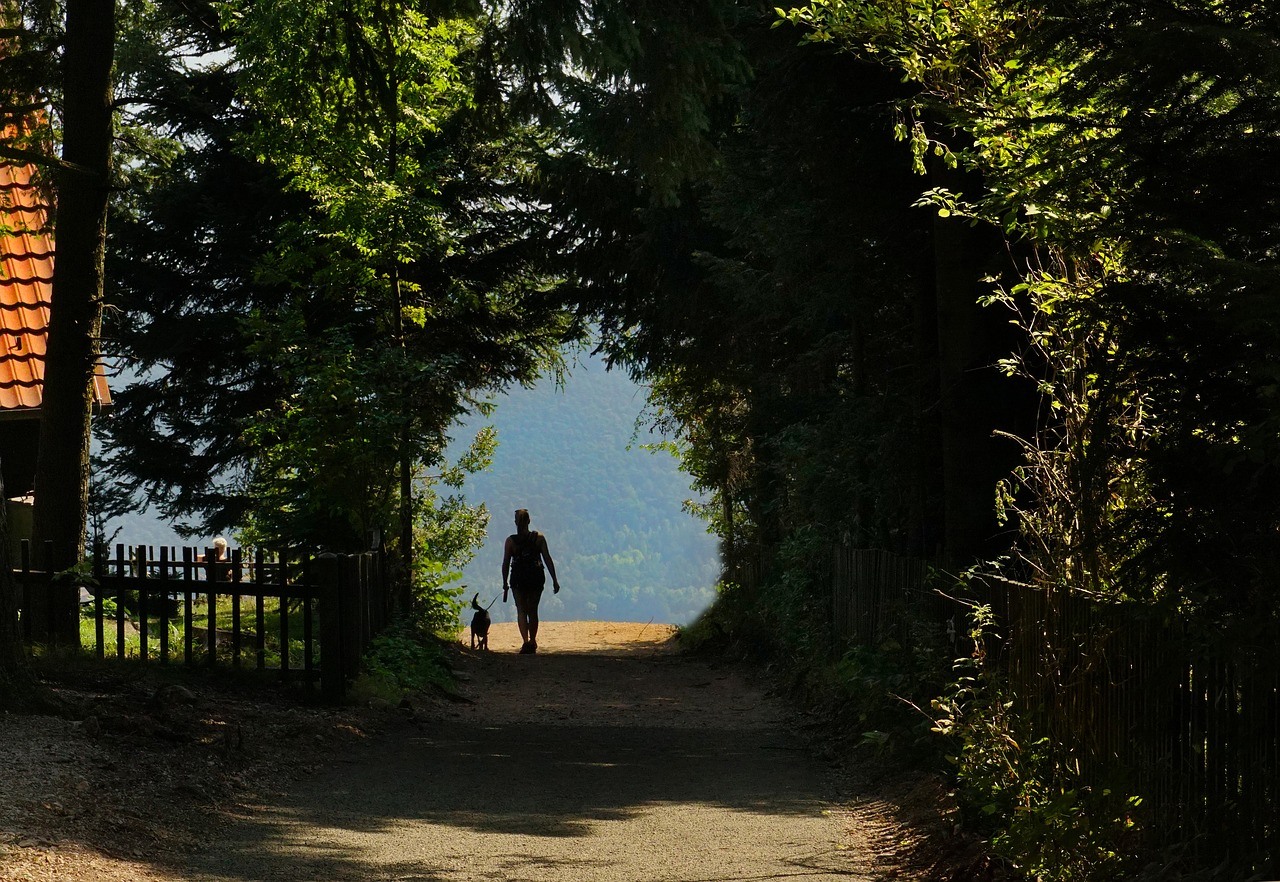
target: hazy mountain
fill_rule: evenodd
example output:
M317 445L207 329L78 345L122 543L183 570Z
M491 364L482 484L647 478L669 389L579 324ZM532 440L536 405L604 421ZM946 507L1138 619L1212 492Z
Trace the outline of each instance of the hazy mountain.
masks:
M691 496L688 480L669 453L640 450L640 445L653 440L644 427L633 442L637 417L645 406L644 392L622 373L606 371L601 360L591 359L576 367L561 390L548 378L530 390L518 389L501 398L490 422L498 431L499 445L491 470L471 477L465 496L473 503L483 502L491 512L488 541L464 572L464 581L487 602L500 594L502 543L513 530L514 509L529 508L534 529L545 534L560 577L562 594L552 596L549 581L540 612L548 620L591 619L687 623L712 601L718 569L715 540L702 523L682 510L682 503ZM514 608L497 603L492 610L496 621L512 621Z
M551 378L501 397L492 419L476 421L456 433L457 442L463 445L480 425L493 424L500 443L491 469L470 478L464 495L474 504L483 502L492 513L488 540L464 571L463 581L487 603L500 594L502 542L512 531L515 508L530 508L534 529L545 533L562 582L563 593L553 597L549 584L541 611L547 620L593 619L687 623L711 602L718 570L716 544L701 522L682 511L682 503L693 494L671 455L639 449L653 439L644 428L635 440L636 420L645 405L644 392L621 372L607 372L599 359L587 359L574 369L560 390ZM213 536L181 541L170 526L151 513L127 515L112 522L109 529L121 528L116 541L152 545L209 545ZM512 621L514 608L497 603L491 609L496 621Z

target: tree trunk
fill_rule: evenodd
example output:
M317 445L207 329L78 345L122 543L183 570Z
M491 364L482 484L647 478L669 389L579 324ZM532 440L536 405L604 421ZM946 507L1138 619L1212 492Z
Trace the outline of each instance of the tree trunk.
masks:
M912 528L907 553L934 560L941 560L945 518L941 501L942 473L941 436L941 419L939 402L937 289L934 266L923 267L922 277L915 287L912 308L914 365L913 390L917 419L914 438L916 447L911 482Z
M1016 464L1016 451L997 441L992 434L1001 425L1006 407L1001 396L1014 396L1014 389L1001 389L1002 378L994 363L1010 353L1003 336L1005 317L979 306L982 282L1001 243L994 232L955 218L936 218L933 229L943 485L943 555L950 564L964 567L988 551L997 532L994 498L995 483ZM935 183L960 193L969 182L946 170L935 170Z
M412 424L412 390L406 389L401 403L403 424L399 447L399 508L400 532L399 545L403 568L403 581L399 588L399 612L406 617L412 615L414 600L414 530ZM397 128L400 114L397 46L393 32L393 25L400 20L399 4L392 2L383 32L385 59L389 66L385 126L388 148L388 181L398 181L399 156ZM394 310L393 325L397 344L403 353L406 348L404 321L404 293L401 285L397 253L401 231L398 213L393 226L392 241L388 244L390 286Z
M58 173L55 222L56 260L39 434L33 531L36 544L53 541L56 569L71 567L83 557L89 466L89 430L103 301L103 271L112 133L112 70L115 28L114 0L67 0L65 37L63 163ZM78 646L77 588L69 584L49 593L47 614L33 615L33 635L42 640Z
M870 487L871 483L870 465L867 459L860 455L854 467L856 471L855 479L859 489L853 504L854 540L859 547L883 541L876 534L875 520L884 520L877 517L872 503ZM850 393L861 404L867 397L866 346L866 335L863 322L855 316L850 322Z
M407 424L401 434L399 466L400 500L400 536L399 543L404 570L402 583L399 588L399 612L407 617L412 614L414 598L413 581L414 553L412 459L409 450L411 442L411 435Z

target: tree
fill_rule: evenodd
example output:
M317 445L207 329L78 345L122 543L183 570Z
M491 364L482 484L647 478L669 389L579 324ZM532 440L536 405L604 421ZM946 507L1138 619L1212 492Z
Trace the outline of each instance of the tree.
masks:
M812 27L813 40L879 60L921 87L902 132L921 159L962 169L982 185L941 182L925 198L943 219L959 218L999 235L1015 260L999 274L990 297L1019 332L1003 364L1012 376L1034 383L1041 400L1037 422L1019 434L1024 460L1002 484L1001 504L1016 535L1013 572L1043 594L1050 619L1081 595L1162 628L1191 655L1209 648L1215 664L1229 657L1241 672L1261 668L1263 683L1274 673L1273 646L1280 620L1272 573L1280 553L1275 462L1276 272L1280 55L1280 18L1260 3L999 3L910 0L891 7L872 2L812 3L787 15ZM1068 637L1049 637L1042 659L1047 696L1077 687L1082 673L1111 663L1113 628L1099 623L1074 623ZM1121 851L1090 823L1063 832L1080 838L1068 858L1035 835L1008 856L1019 864L1066 876L1093 875ZM1077 753L1091 748L1050 731L1035 773L1057 794L1098 789L1098 773L1082 775ZM1224 844L1205 864L1242 875L1265 871L1269 857L1231 844L1231 812L1224 799L1220 831L1200 835ZM1020 715L1033 739L1043 735L1033 693L992 711ZM1011 828L1004 845L1017 845L1016 818L1002 818ZM1016 816L1035 817L1039 810L1027 803ZM972 755L991 746L980 738Z
M35 539L54 541L57 567L71 566L82 555L88 471L88 425L92 405L102 298L102 258L110 171L111 119L111 72L114 43L114 3L73 0L65 6L65 28L55 4L42 2L6 4L4 113L18 139L6 139L5 152L51 168L55 199L54 225L59 246L46 356L40 423L40 449L36 473ZM33 618L36 638L78 644L75 591L68 587L43 595ZM45 111L55 95L60 112L56 128L46 125ZM56 132L63 147L61 161L46 154ZM60 65L60 82L53 70Z
M413 482L408 526L426 537L444 535L473 516L431 489L456 473L442 458L451 424L470 402L511 382L530 381L578 331L551 296L556 257L545 250L550 218L531 197L523 170L540 145L536 132L472 97L479 74L476 29L467 17L427 19L388 6L353 9L345 19L304 4L285 4L235 17L218 38L242 58L194 71L173 67L159 73L163 93L188 99L156 104L144 120L153 130L182 132L182 148L172 163L156 165L149 186L123 201L114 241L126 320L112 329L121 350L144 371L143 381L120 393L110 429L114 471L141 479L150 501L168 515L196 515L192 529L246 527L246 538L348 549L365 548L371 528L403 537L405 455ZM300 60L270 47L293 40L334 53ZM395 51L386 53L385 28L396 30ZM440 562L423 560L417 570L422 577ZM457 543L434 541L435 554Z
M1078 165L1065 166L1060 186L1079 195L1107 187L1109 213L1095 224L1124 254L1100 295L1100 320L1112 329L1116 349L1105 360L1120 364L1146 396L1152 416L1136 438L1116 438L1111 450L1141 475L1145 498L1104 541L1113 546L1126 539L1139 552L1119 558L1118 582L1127 593L1192 609L1230 645L1262 647L1270 643L1280 616L1269 574L1280 551L1276 532L1275 431L1274 383L1277 270L1273 256L1280 237L1276 134L1280 131L1280 20L1274 10L1250 3L1195 3L1172 7L1084 2L1066 5L1075 26L1053 25L1028 43L1027 56L1038 64L1066 57L1082 57L1073 77L1054 92L1062 112L1072 123L1044 136L1045 150L1059 153L1077 143L1076 163L1098 170L1099 182L1088 181Z
M214 67L181 75L201 88L218 78L239 99L234 112L214 112L237 132L179 157L183 175L199 171L197 155L261 159L273 196L240 205L281 205L281 214L235 225L240 252L184 248L182 232L167 240L184 254L183 262L123 260L124 287L151 301L121 333L144 364L191 372L180 386L176 372L119 395L117 466L145 476L152 500L174 512L187 506L229 524L252 508L273 513L270 498L301 500L326 482L305 479L289 447L312 451L317 433L330 440L326 450L358 449L363 461L387 462L392 440L411 433L411 448L436 451L452 416L472 393L530 377L562 341L577 336L581 326L561 313L563 299L550 295L565 273L556 221L532 186L537 156L563 149L537 122L565 121L553 102L528 90L539 70L588 92L595 88L578 61L625 76L619 55L602 55L568 33L582 24L562 10L535 20L523 6L486 19L471 5L435 9L429 18L395 3L367 3L335 10L304 4L256 5L226 16L220 36L240 59L224 72ZM203 308L194 301L174 309L145 293L153 285L194 278L196 265L220 281L205 302L255 304L249 321L228 323L227 358L212 356L214 377L232 361L237 392L258 389L249 413L218 421L190 415L247 403L239 395L212 400L195 392L201 368L180 349L197 345L178 329ZM133 202L139 224L119 240L130 255L140 255L162 229L182 230L184 201L252 173L235 160L222 166L234 172L205 187L173 177L154 192L173 210L147 198ZM626 8L601 2L597 13L611 22L608 43L626 44L629 58L652 38L625 25ZM339 512L355 495L348 489L287 510ZM560 50L519 39L519 32L561 30ZM399 490L360 497L407 504L401 455ZM232 486L209 479L217 471L241 469L244 481ZM301 58L276 49L284 42L316 48ZM404 341L399 353L386 351L385 340ZM196 241L223 241L205 231ZM244 236L256 228L272 235Z
M921 85L908 136L918 152L981 175L982 186L938 187L925 195L940 214L999 230L1021 258L1002 284L1034 349L1051 340L1067 348L1021 361L1047 398L1039 430L1035 463L1060 462L1058 477L1043 474L1028 499L1051 492L1075 518L1059 525L1051 554L1064 587L1184 603L1216 616L1243 604L1252 623L1271 619L1270 590L1251 587L1276 555L1270 470L1247 465L1271 461L1270 369L1276 313L1264 293L1276 284L1270 254L1276 243L1275 131L1280 119L1274 88L1280 77L1277 16L1250 3L1192 4L1180 8L1076 1L1030 11L1019 3L935 6L922 0L910 6L919 15L891 16L871 4L820 5L794 10L788 17L814 26L815 40L854 43ZM1053 417L1079 407L1075 428ZM1242 567L1224 578L1223 559Z
M114 38L114 0L67 0L62 90L62 158L55 179L57 198L54 224L58 245L42 399L35 489L34 540L54 542L56 568L69 568L83 557L89 465L89 423L93 405L93 377L97 366L103 295L103 261L111 162L112 114L112 69ZM48 591L49 615L38 610L33 617L35 638L79 646L76 588L69 584Z
M913 492L877 483L890 472L870 465L878 444L920 464L931 458L915 416L919 378L935 370L931 348L919 346L912 319L931 277L916 272L916 255L926 241L925 217L909 208L917 191L906 156L892 142L893 119L885 102L902 88L873 67L833 54L798 51L791 39L768 29L768 19L743 16L738 37L755 69L755 84L736 93L738 108L715 134L720 162L679 192L679 206L636 204L632 186L606 190L607 172L578 175L562 203L573 209L577 237L593 242L581 271L593 281L608 346L655 381L663 413L686 431L686 461L707 487L722 493L720 522L737 543L774 545L800 524L817 522L837 535L847 529L864 541L922 544L934 506L925 503L927 465L914 470ZM906 363L911 369L887 375L886 363Z

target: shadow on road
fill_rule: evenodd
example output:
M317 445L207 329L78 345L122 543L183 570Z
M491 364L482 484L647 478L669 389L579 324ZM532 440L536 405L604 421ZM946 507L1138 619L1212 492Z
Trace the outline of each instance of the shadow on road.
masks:
M474 878L458 868L483 865L492 878L627 878L609 869L638 856L613 853L634 850L636 843L608 844L630 821L646 837L663 824L676 824L675 833L714 841L726 833L695 828L707 814L777 819L820 816L827 796L823 777L795 740L777 726L747 725L719 705L747 699L717 682L718 670L686 659L609 652L586 655L492 656L475 661L472 668L479 710L464 718L430 723L367 745L302 784L289 797L236 820L227 839L184 866L185 878L231 880L314 879L381 879L414 880ZM516 718L484 713L487 701ZM594 721L608 708L607 725Z

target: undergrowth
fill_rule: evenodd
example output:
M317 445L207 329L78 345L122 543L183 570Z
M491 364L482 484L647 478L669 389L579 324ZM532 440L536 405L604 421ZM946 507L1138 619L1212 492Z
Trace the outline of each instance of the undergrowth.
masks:
M348 693L357 702L378 698L389 701L399 701L409 693L422 691L437 687L447 689L452 688L452 678L441 639L433 633L413 624L399 623L393 625L373 640L363 659L361 671Z
M829 668L833 698L843 724L858 735L858 746L872 748L878 753L892 752L906 758L935 757L940 747L931 733L933 721L924 709L943 687L946 654L937 641L900 643L889 639L878 646L852 646Z
M953 652L941 628L922 623L913 626L904 640L885 640L875 646L842 646L831 635L829 581L821 565L828 541L818 533L796 535L782 546L777 557L779 579L754 588L727 579L718 584L716 602L696 621L681 631L680 640L685 650L752 659L764 665L786 684L788 692L814 711L829 718L841 737L848 737L854 748L912 758L924 752L940 765L942 752L927 707L947 684Z
M1142 801L1116 789L1082 781L1077 764L1049 739L1036 734L1024 709L1020 708L1001 674L987 664L985 648L994 622L990 608L979 604L972 609L971 654L954 661L954 678L945 693L933 701L935 731L946 740L966 826L990 841L995 851L1028 878L1048 882L1133 878L1139 845L1136 817Z

